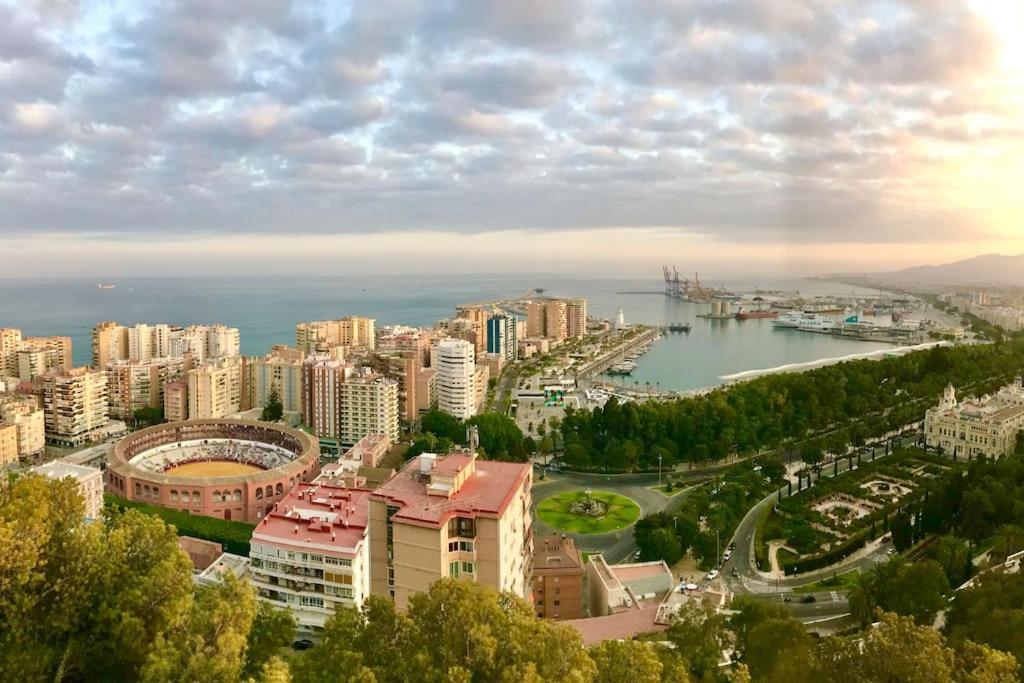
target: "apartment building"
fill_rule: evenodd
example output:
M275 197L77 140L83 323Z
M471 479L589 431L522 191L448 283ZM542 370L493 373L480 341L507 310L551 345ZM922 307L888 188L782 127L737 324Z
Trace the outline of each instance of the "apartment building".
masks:
M57 480L69 478L75 481L84 502L85 508L84 516L86 520L96 520L101 518L103 507L103 472L99 469L65 462L58 460L32 468L31 472Z
M416 409L418 416L421 416L437 405L437 371L433 368L426 368L419 370L416 374Z
M434 359L431 366L436 369L437 403L439 409L461 419L467 419L476 414L477 398L477 382L475 362L475 347L467 341L449 338L442 341L434 348Z
M284 412L302 412L302 401L303 353L297 349L282 345L275 345L269 353L262 357L246 358L246 391L245 407L261 408L265 405L272 387L276 387Z
M17 350L21 347L22 339L22 334L20 329L12 328L0 328L0 377L17 377L19 373L18 368Z
M587 302L586 298L567 298L565 299L543 299L532 301L527 305L526 337L543 337L554 340L561 340L572 337L582 337L586 334Z
M191 356L173 357L153 358L147 361L121 360L108 362L107 369L111 417L118 419L131 419L136 411L143 408L164 408L165 390L167 383L183 379L191 369Z
M533 562L533 580L532 593L537 617L556 620L577 619L584 616L583 603L583 587L584 567L580 553L576 548L573 540L565 535L553 534L536 540Z
M531 468L529 464L478 460L474 452L459 452L443 456L423 454L411 460L387 482L369 494L370 564L371 590L373 594L392 597L400 610L406 609L412 595L428 590L432 583L443 577L458 577L526 597L530 594L532 569L531 498Z
M99 369L104 369L113 361L129 359L128 346L128 329L114 321L103 321L93 328L92 335L92 367Z
M428 367L430 363L430 353L434 341L432 335L424 330L403 326L390 326L381 329L378 334L375 349L378 353L388 355L393 354L408 355L416 359L419 367Z
M46 432L51 440L65 445L78 446L91 440L94 433L109 424L109 391L106 373L84 367L57 371L44 376L42 380L44 401L44 412Z
M477 364L474 369L473 380L473 390L474 412L479 413L483 411L489 386L490 373L489 368L486 364Z
M473 333L476 354L484 353L487 349L488 341L488 329L487 322L489 315L486 308L479 306L458 306L456 309L456 319L467 321Z
M260 598L275 606L291 610L301 630L320 630L338 607L360 607L370 593L370 565L368 531L368 491L317 483L300 483L260 520L253 532L250 544L250 580Z
M188 407L189 409L188 396L188 383L186 379L166 383L164 387L164 416L166 421L170 422L183 421L189 418Z
M70 369L72 365L72 343L70 337L62 336L52 336L48 337L27 337L22 340L16 351L17 370L16 375L23 381L31 381L52 371Z
M16 430L18 456L24 458L33 456L42 452L45 447L45 418L44 411L38 407L35 399L31 397L0 399L0 422L13 426Z
M487 353L499 355L507 362L517 360L517 345L519 320L514 316L500 313L489 318L487 322Z
M0 421L0 469L12 464L17 464L19 456L17 426Z
M189 419L222 418L239 411L241 399L241 357L224 357L189 371L187 375L188 413Z
M990 458L998 458L1013 453L1016 447L1018 434L1024 429L1024 380L1018 377L1015 383L1001 390L997 395L957 401L955 389L951 385L946 388L939 405L926 411L924 432L927 445L932 448L941 448L945 453L958 457L969 457L984 456Z
M375 319L355 316L350 316L339 320L303 322L296 326L296 346L304 355L334 347L355 348L374 351L376 342Z
M338 386L338 441L342 447L351 447L369 434L384 434L393 442L399 439L398 382L368 370L349 368L344 379Z
M344 380L346 364L339 360L332 359L325 355L311 355L305 359L303 366L302 391L302 407L303 421L321 441L336 441L339 435L338 387Z

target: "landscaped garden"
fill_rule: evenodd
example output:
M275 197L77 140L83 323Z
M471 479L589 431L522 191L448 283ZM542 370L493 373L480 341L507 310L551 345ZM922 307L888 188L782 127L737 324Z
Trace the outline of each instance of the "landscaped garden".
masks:
M876 462L863 462L857 469L833 478L822 478L811 488L782 499L763 521L757 535L755 553L760 569L767 571L770 564L767 547L770 542L780 539L800 554L779 553L779 565L789 573L795 571L797 564L804 572L837 561L890 530L890 521L897 511L917 502L921 495L921 485L949 469L951 464L937 456L925 454L915 449L906 450Z
M543 523L556 530L582 534L596 534L609 532L625 528L636 522L640 515L640 509L636 502L627 497L606 491L591 491L575 490L554 495L540 501L537 508L537 516Z

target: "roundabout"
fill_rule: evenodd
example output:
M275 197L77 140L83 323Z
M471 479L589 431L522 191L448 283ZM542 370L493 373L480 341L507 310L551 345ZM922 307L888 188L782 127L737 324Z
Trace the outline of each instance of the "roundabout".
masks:
M536 509L536 515L541 522L555 530L578 534L600 534L616 531L630 526L636 522L641 513L639 505L633 499L607 491L578 489L555 494L541 500Z

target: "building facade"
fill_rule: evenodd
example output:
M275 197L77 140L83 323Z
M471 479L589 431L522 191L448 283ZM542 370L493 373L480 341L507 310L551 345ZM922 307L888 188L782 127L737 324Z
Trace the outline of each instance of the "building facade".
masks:
M165 390L167 383L183 379L191 368L190 357L158 357L147 361L121 360L108 362L107 369L111 417L119 419L131 419L136 411L143 408L155 408L164 409Z
M323 355L313 355L306 358L303 365L302 391L303 395L302 406L303 422L314 434L322 439L336 440L339 435L338 387L344 380L346 364Z
M109 424L109 393L106 373L83 367L47 374L43 379L44 412L46 432L50 439L56 442L72 446L78 446L92 440L92 434Z
M437 403L439 409L464 420L476 415L477 391L475 380L475 346L464 340L444 339L435 348L433 367L436 369Z
M85 519L90 520L96 520L101 518L103 507L103 474L100 469L59 461L54 461L32 468L32 472L52 479L59 480L67 478L73 479L76 483L85 505Z
M1024 382L1019 377L1015 383L1001 390L994 396L985 396L979 399L971 398L958 402L954 387L948 386L939 405L928 410L925 417L925 439L928 447L939 449L952 456L971 458L981 456L996 458L1011 454L1015 450L1018 436L1024 428Z
M18 377L18 363L17 352L21 346L22 340L22 334L20 329L12 328L0 328L0 376L5 377Z
M250 542L250 579L260 598L277 607L290 609L301 630L320 630L338 607L360 608L370 593L369 570L370 565L367 514L368 491L321 484L303 484L298 485L257 524Z
M455 577L472 581L524 597L530 594L533 551L530 508L531 500L531 468L529 464L477 460L475 453L460 452L441 457L433 454L423 454L411 460L387 482L369 494L370 549L372 594L392 597L400 610L407 609L411 596L428 590L432 583L443 577Z
M17 463L19 458L18 439L17 426L4 422L0 422L0 468Z
M581 618L584 614L584 597L583 586L584 568L581 556L572 539L564 535L554 534L536 540L533 563L533 587L532 591L535 609L538 617L556 620Z
M503 314L491 316L487 322L487 353L500 355L507 362L513 361L517 359L518 320L515 316Z
M211 362L189 371L187 377L188 385L189 419L212 419L221 418L239 412L241 401L241 359L237 357L227 357Z
M164 416L166 421L171 422L186 421L189 417L188 406L188 382L183 380L168 382L164 387Z
M351 447L367 436L373 434L384 434L393 442L397 441L399 436L398 381L370 372L360 372L350 368L342 382L338 384L337 410L338 418L337 438L342 447Z
M374 351L376 342L375 319L356 316L351 316L342 319L327 321L313 321L298 324L296 328L296 347L306 355L334 347L355 348Z
M17 441L17 450L19 458L26 458L42 453L45 447L45 418L44 411L38 407L34 398L30 397L8 399L0 403L0 422L16 427Z
M246 362L247 386L247 406L253 408L261 408L265 405L272 387L276 387L284 412L302 412L302 393L303 355L300 350L281 345L275 345L269 353L262 357L249 358Z

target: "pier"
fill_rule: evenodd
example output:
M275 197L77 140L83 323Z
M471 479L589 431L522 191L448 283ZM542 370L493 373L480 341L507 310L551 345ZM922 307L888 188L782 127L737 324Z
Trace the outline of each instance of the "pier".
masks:
M641 333L624 341L612 349L587 362L579 367L575 374L576 380L585 379L600 374L610 367L641 347L654 342L660 335L658 328L646 327Z

